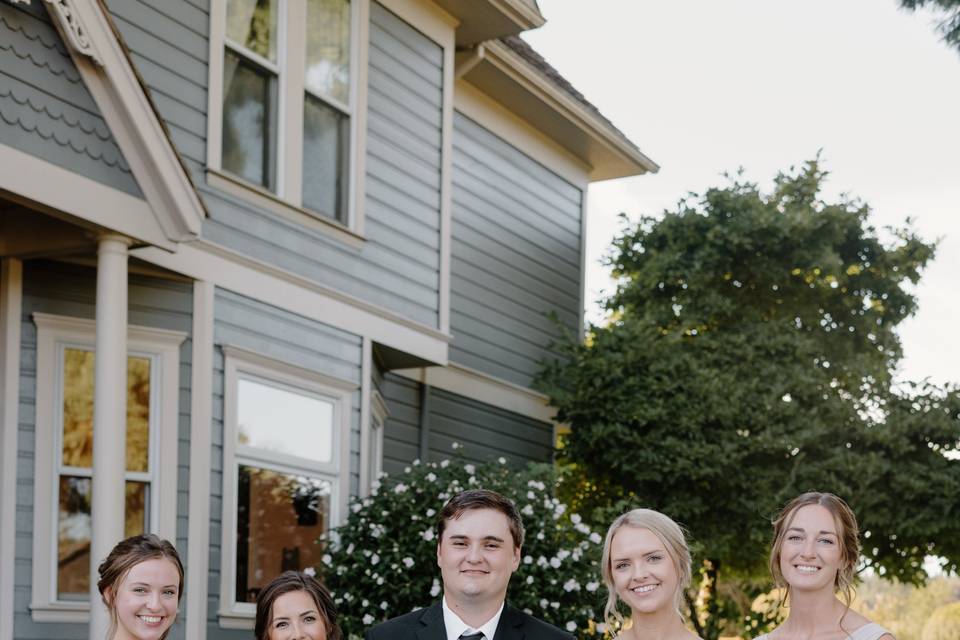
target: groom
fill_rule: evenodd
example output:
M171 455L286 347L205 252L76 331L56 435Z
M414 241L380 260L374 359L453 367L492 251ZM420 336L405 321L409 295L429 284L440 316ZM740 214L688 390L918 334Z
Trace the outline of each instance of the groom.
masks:
M488 490L467 490L453 497L440 511L438 523L437 562L440 568L443 585L443 597L441 602L387 621L367 631L365 640L572 640L572 636L504 603L510 577L519 565L524 532L519 514L514 504L502 495Z

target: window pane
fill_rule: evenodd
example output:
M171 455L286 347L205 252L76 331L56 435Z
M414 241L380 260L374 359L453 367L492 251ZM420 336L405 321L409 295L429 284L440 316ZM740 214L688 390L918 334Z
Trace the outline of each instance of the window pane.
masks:
M235 43L242 45L261 56L272 61L276 61L277 35L277 0L228 0L227 7L227 37Z
M237 440L238 444L322 462L332 462L333 432L333 404L328 401L246 379L239 379L238 384L238 423Z
M342 221L346 218L345 212L348 158L349 120L344 114L326 105L320 100L308 94L304 98L303 192L302 196L303 206L311 210Z
M238 476L236 602L254 602L261 587L285 570L298 570L320 564L323 548L316 540L327 530L329 518L331 483L319 479L282 473L240 464Z
M63 600L84 600L88 597L91 525L91 477L60 476L59 486L57 598ZM125 482L125 537L141 534L148 530L148 516L149 484L140 482Z
M307 40L306 85L319 94L331 97L344 104L349 104L350 14L350 4L348 0L308 0L307 9Z
M57 597L62 600L86 599L89 589L91 517L90 519L91 479L78 477L62 476L59 482L59 491Z
M226 51L224 63L224 89L222 151L222 168L273 191L274 178L275 153L273 149L274 129L274 108L277 82L272 74L254 67L230 51Z
M89 469L92 465L93 441L93 407L95 358L93 350L68 348L64 350L63 429L62 465ZM149 468L150 359L142 357L128 357L127 392L127 470L148 472Z

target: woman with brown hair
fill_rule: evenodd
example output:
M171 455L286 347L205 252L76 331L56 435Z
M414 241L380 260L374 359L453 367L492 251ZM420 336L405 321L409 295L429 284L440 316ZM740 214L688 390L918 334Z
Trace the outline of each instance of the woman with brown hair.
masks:
M176 618L183 585L183 567L177 552L171 543L150 533L127 538L116 545L98 567L99 578L97 586L111 617L111 626L107 636L108 640L164 640Z
M337 615L331 596L325 587L312 576L302 572L286 571L269 583L258 594L256 606L255 629L255 640L342 640L342 634L336 621Z
M895 640L890 632L849 608L853 598L854 573L860 552L859 532L856 519L851 509L842 499L831 493L808 492L790 501L773 521L774 537L769 563L776 586L783 590L781 603L789 601L789 613L787 619L769 634L761 636L755 640L805 640L811 638L826 640Z

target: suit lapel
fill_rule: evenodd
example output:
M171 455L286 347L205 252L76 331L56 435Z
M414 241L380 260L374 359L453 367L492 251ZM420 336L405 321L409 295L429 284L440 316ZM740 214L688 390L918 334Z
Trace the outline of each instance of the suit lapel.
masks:
M523 640L525 636L524 627L525 619L525 615L521 612L507 605L505 606L496 630L494 640Z
M416 632L417 640L446 640L446 634L441 603L437 603L425 610L419 621L420 625Z

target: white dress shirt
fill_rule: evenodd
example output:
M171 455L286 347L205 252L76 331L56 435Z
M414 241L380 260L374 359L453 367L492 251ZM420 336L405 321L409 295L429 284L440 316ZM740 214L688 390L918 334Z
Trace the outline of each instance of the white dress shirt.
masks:
M442 608L447 640L459 640L460 636L466 633L471 633L482 632L484 635L484 640L493 640L501 616L504 608L503 602L492 618L478 628L471 627L462 620L449 606L444 595L442 602Z

